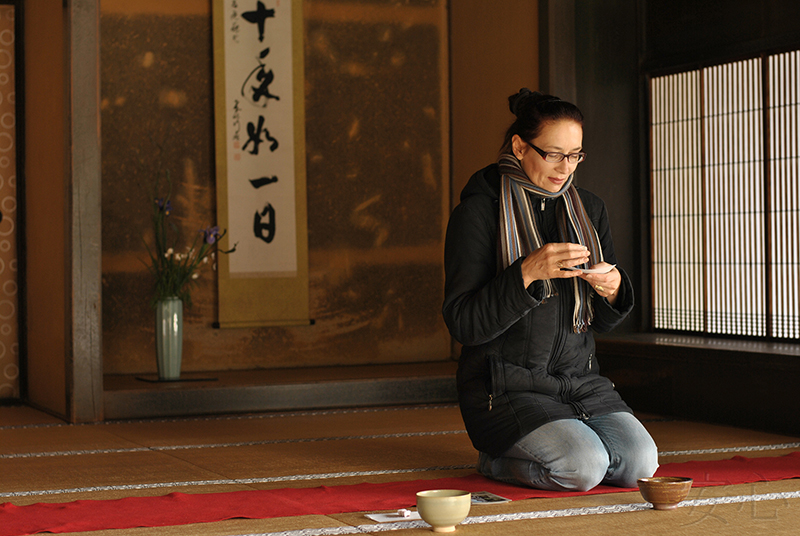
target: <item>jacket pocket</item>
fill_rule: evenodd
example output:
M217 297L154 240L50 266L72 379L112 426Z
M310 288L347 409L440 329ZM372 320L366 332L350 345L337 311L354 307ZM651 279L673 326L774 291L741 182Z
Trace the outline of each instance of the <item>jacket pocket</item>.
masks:
M488 409L492 411L493 402L506 391L505 372L503 359L496 355L489 355L487 356L489 367L489 385L487 389L488 393Z
M494 355L488 356L490 367L491 388L489 393L496 397L504 393L506 389L504 361L501 357Z

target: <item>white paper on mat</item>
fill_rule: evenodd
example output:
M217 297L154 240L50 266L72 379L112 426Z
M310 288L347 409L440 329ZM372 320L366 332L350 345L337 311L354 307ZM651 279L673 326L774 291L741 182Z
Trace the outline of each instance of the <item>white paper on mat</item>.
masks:
M378 514L366 514L366 517L376 522L381 523L404 521L420 520L421 518L417 511L411 511L409 516L405 517L396 513Z

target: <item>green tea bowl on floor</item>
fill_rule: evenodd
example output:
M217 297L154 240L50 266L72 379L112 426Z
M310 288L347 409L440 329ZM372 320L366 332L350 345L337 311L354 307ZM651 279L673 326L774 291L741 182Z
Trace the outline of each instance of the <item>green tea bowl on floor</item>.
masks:
M455 530L455 526L463 521L469 513L471 504L471 493L467 491L455 490L427 490L416 493L417 501L417 509L422 519L433 527L433 532L451 532Z

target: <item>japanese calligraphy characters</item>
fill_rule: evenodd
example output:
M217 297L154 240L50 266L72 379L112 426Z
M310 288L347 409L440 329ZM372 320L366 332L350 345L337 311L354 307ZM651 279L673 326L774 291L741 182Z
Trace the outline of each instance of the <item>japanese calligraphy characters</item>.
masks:
M264 38L265 24L266 19L275 17L275 9L266 9L266 8L263 2L260 1L256 2L256 9L253 11L249 11L242 14L242 18L249 22L257 25L258 29L258 38L259 42L263 42Z
M230 273L285 273L296 271L295 140L294 128L292 10L293 2L286 0L225 0L225 39L226 135L228 218L229 239L239 242L238 257L230 259Z

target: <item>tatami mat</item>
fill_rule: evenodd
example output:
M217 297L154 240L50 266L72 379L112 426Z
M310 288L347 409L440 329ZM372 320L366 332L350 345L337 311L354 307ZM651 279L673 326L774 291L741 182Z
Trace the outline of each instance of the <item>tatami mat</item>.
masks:
M17 504L158 495L174 492L199 493L439 478L472 474L477 456L468 439L456 405L297 412L180 419L128 421L72 426L24 407L0 407L0 501ZM712 500L665 512L641 509L643 501L639 493L620 493L553 499L536 499L472 507L470 524L459 525L457 534L572 534L791 534L800 521L799 479L775 482L693 489L688 500ZM761 432L639 415L655 438L664 462L782 455L800 448L800 439ZM220 536L268 534L286 531L293 536L341 533L377 533L362 512L328 516L305 516L259 520L233 520L217 523L91 532L91 536L211 535ZM400 528L393 535L429 533L424 527ZM512 514L526 519L511 521Z

